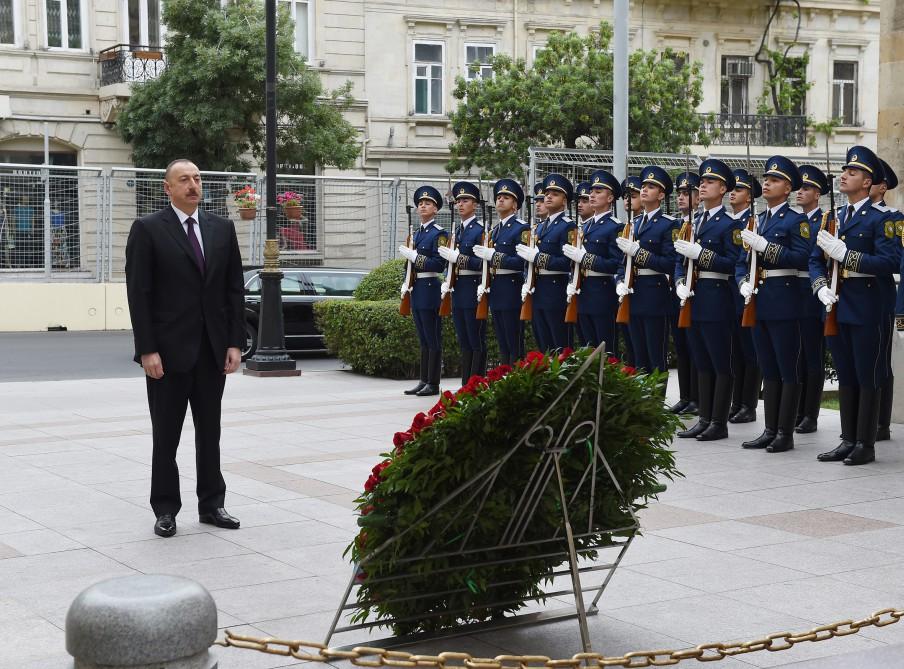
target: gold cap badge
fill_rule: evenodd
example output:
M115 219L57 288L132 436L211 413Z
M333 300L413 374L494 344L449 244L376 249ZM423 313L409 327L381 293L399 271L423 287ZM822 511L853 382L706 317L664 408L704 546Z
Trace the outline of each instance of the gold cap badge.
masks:
M778 165L777 163L773 163L770 167L770 170L778 170Z

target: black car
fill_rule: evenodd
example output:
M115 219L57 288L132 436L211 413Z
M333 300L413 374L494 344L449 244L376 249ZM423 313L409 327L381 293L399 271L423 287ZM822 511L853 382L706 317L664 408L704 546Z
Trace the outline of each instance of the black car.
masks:
M355 289L368 272L364 270L317 268L282 268L283 276L281 283L285 337L285 345L288 351L312 352L325 350L322 334L314 322L313 303L327 299L351 299ZM261 283L258 269L245 271L245 303L246 343L242 352L243 361L253 355L257 347L261 298Z

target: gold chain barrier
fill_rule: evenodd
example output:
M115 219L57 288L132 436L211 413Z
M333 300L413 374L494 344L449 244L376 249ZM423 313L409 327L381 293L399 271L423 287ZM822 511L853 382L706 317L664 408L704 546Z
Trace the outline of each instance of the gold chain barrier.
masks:
M634 668L675 665L684 660L711 662L731 657L764 650L775 652L789 649L799 643L821 641L855 634L865 627L882 627L896 623L904 616L904 610L885 608L862 620L845 620L822 626L801 633L781 632L744 642L702 644L691 648L676 650L635 651L619 656L609 657L596 653L578 653L567 659L554 659L540 655L501 655L494 658L479 658L462 652L444 652L437 655L421 655L366 646L360 646L348 651L328 648L322 643L240 635L227 630L225 640L215 642L221 646L252 650L306 661L323 662L346 660L359 667L381 667L455 669L576 669L583 667L617 667Z

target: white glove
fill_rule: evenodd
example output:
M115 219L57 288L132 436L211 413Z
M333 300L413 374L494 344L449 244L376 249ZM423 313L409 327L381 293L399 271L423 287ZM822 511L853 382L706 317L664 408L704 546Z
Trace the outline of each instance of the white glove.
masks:
M752 283L745 281L740 284L740 293L742 297L746 299L750 297L753 293L754 288Z
M619 297L623 297L633 292L633 290L627 286L625 282L619 282L616 286L616 292Z
M448 281L444 281L441 285L441 296L445 296L445 294L449 292L450 288Z
M817 293L817 296L824 306L828 307L834 304L838 301L838 297L831 289L826 286L822 286Z
M623 237L617 237L616 242L620 250L625 254L633 257L638 253L640 246L638 242L627 239Z
M681 282L676 285L676 294L682 301L686 301L690 297L692 293L686 283Z
M405 295L409 293L409 289L407 285L402 285L400 292L400 296L404 301Z
M692 260L697 260L701 254L703 249L699 243L693 242L688 242L684 240L676 240L674 246L676 251L680 254Z
M579 248L569 244L565 244L563 247L563 254L574 262L580 263L586 254L585 248L581 247Z
M518 255L529 263L533 263L539 253L539 249L535 247L531 247L523 244L518 244L516 247L517 256Z
M482 285L478 285L476 294L477 296L477 301L479 302L482 298L484 294L486 291L485 287Z
M758 234L745 229L741 231L741 238L743 242L752 248L755 252L764 252L768 244L767 240Z
M527 295L531 292L532 292L529 288L527 283L522 284L521 293L521 299L523 303L526 299Z
M566 295L569 300L576 294L578 293L578 289L573 283L569 282L566 287Z
M415 262L417 258L417 252L413 249L408 248L408 247L403 245L399 247L399 252L401 256L412 262Z
M491 248L480 245L475 245L473 248L474 255L484 260L488 261L492 261L495 251Z
M457 261L460 254L458 250L449 248L445 246L440 246L438 249L439 254L445 261L453 263Z
M821 248L833 259L839 262L843 262L847 251L846 243L832 235L825 230L821 230L817 236L817 245Z

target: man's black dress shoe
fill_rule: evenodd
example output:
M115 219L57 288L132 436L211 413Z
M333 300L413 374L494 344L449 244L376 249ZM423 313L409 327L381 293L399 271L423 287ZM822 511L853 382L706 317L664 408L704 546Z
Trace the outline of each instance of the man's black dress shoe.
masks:
M752 422L756 421L756 410L745 405L742 405L741 409L729 417L729 422L736 424Z
M207 524L212 524L217 527L229 529L238 529L240 526L240 521L236 518L228 514L224 508L219 508L211 512L199 514L199 522Z
M158 536L165 537L170 537L176 534L177 527L176 526L175 516L172 514L162 514L157 519L154 526L154 531Z
M414 395L422 397L425 396L430 396L439 395L439 386L431 384L426 384Z
M670 412L676 414L680 414L684 412L689 404L690 404L689 400L679 399L680 400L668 408Z
M861 442L857 442L854 448L848 456L844 459L843 463L846 465L851 465L856 466L870 463L875 461L875 450L874 446L867 445Z
M817 460L821 462L832 462L843 461L849 456L856 446L855 442L844 440L834 449L817 455Z

